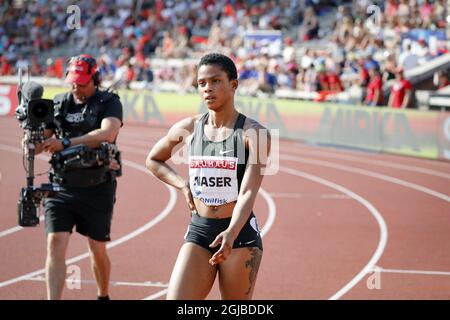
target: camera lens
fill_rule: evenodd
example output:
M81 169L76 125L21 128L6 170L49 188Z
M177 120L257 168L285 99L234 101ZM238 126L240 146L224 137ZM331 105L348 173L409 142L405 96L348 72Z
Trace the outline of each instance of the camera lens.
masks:
M53 111L54 113L53 101L48 99L32 99L28 104L27 108L28 110L28 117L27 126L32 127L42 127L43 124L50 124L53 120Z
M34 105L32 110L33 116L38 119L42 119L47 117L49 110L48 105L47 105L44 103L38 103Z

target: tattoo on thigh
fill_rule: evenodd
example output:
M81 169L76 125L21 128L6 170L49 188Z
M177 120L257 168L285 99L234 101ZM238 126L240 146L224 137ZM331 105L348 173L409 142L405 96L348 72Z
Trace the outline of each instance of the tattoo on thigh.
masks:
M262 257L262 251L255 247L251 247L250 250L251 257L245 262L245 266L246 268L250 268L249 277L249 287L247 292L245 293L248 295L250 294L256 280L257 275L259 267Z

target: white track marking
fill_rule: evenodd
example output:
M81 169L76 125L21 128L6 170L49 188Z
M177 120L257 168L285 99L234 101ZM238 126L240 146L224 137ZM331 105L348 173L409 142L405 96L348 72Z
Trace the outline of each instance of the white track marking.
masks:
M351 199L347 196L342 194L336 194L314 193L277 193L271 192L270 195L275 198L289 198L300 199L313 198L328 199L333 200L340 199L344 200Z
M168 284L166 283L152 281L138 282L115 281L111 281L108 283L112 286L119 286L144 287L148 287L167 288ZM74 283L87 284L96 285L96 281L92 280L83 280L69 279L65 279L66 283ZM23 279L26 281L30 281L45 282L45 277L41 276L37 276L31 278Z
M300 158L292 156L284 155L280 155L281 159L297 162L318 165L328 167L336 169L355 173L375 178L393 183L422 192L441 199L445 201L450 202L450 197L446 195L431 189L424 187L420 185L386 175L362 169L347 166L333 163L331 162L313 159L307 158Z
M450 179L450 174L430 169L409 165L395 163L379 160L367 158L358 157L347 155L339 154L323 151L316 151L296 148L284 147L283 149L296 154L307 154L325 157L345 160L367 164L372 164L380 166L398 169L408 171L420 173L435 176L441 178Z
M141 299L144 300L155 300L162 296L164 296L168 291L168 289L163 289L165 290L162 290L145 298Z
M0 232L0 238L8 235L19 231L25 228L21 227L22 226L16 226L11 228L10 228ZM44 215L40 215L39 220L40 222L44 221Z
M276 207L275 203L273 199L268 192L261 188L260 188L259 192L263 198L264 198L267 203L268 207L268 216L266 221L261 231L261 237L264 237L268 232L271 228L275 220L276 216Z
M17 226L15 226L0 232L0 238L8 235L19 231L23 229L23 227ZM40 220L41 222L41 218L40 216Z
M23 154L22 149L3 144L0 144L0 150L2 150L18 154L22 155ZM40 154L34 157L40 160L47 161L51 159L49 158L51 157Z
M332 300L337 300L353 288L366 274L370 273L381 256L387 243L388 235L387 226L380 212L368 201L362 197L348 189L340 185L319 177L297 170L284 166L280 166L280 171L296 176L304 178L329 187L343 193L356 200L369 210L377 222L380 230L380 238L376 249L370 260L362 270L342 288L329 299Z
M286 141L291 143L291 145L295 148L310 150L314 149L319 150L331 150L335 151L339 153L353 154L357 156L361 156L365 159L368 159L372 156L382 156L393 161L400 161L404 160L412 163L412 162L435 167L436 168L448 167L448 162L441 160L437 160L426 158L422 158L411 156L403 155L392 153L382 153L375 151L360 149L355 149L349 148L344 146L340 147L336 145L328 145L326 146L318 144L302 144L295 141Z
M450 272L442 271L436 271L418 270L414 270L394 269L387 269L379 267L375 267L370 271L373 272L391 273L406 274L424 275L439 276L450 276Z

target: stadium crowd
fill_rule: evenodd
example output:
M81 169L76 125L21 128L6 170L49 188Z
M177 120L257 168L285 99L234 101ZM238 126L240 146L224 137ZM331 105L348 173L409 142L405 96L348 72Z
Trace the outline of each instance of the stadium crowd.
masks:
M68 0L44 1L29 1L11 0L0 3L0 76L14 74L19 67L28 68L31 74L63 78L65 59L73 52L88 52L97 56L102 78L111 81L117 86L129 86L132 81L142 81L157 90L159 83L170 82L178 84L181 92L195 90L196 60L206 52L219 51L232 56L238 65L240 77L240 93L254 95L261 93L270 94L280 89L323 93L322 98L331 93L360 91L359 102L369 105L389 105L397 107L404 105L390 101L383 88L389 83L392 92L400 86L404 96L411 88L403 73L449 51L439 34L445 34L447 7L446 0L390 0L386 1L364 0L276 0L268 1L248 0L197 0L191 1L133 0L77 1L81 15L79 28L70 28L67 22L68 14L66 10L73 2ZM441 81L436 87L442 87Z

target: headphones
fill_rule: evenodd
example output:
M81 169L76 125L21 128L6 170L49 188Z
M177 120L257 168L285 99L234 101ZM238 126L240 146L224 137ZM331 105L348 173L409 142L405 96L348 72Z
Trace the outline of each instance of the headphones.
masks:
M95 86L98 86L100 83L100 73L99 73L96 61L93 57L87 54L83 54L81 55L72 57L68 59L68 64L69 66L76 61L80 60L86 62L88 65L88 72L92 77ZM66 78L69 71L69 67L66 72Z

